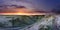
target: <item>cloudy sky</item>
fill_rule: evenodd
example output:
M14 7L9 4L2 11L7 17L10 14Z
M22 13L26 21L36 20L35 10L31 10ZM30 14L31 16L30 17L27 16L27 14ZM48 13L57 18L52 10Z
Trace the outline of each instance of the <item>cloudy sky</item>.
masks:
M51 9L55 8L60 5L60 0L0 0L0 12L10 12L11 11L11 12L16 12L17 11L17 12L20 11L21 12L23 11L24 12L25 10L29 12L30 11L34 12L34 11L42 11L43 10L43 11L51 11ZM24 9L26 9L24 10ZM22 7L22 8L21 8Z

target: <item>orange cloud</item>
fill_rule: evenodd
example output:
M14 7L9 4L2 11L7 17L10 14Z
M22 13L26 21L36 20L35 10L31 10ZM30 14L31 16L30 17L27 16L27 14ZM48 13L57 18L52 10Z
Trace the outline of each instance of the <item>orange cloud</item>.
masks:
M5 8L7 9L2 9L4 10L0 12L1 13L30 13L34 12L34 10L25 8Z

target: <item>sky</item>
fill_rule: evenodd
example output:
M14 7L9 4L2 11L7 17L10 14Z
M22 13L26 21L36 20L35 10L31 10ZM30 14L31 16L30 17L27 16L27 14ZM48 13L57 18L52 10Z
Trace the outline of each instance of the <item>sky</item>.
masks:
M23 8L19 8L19 9L22 9L22 11L25 11L25 10L23 10L23 9L29 9L29 10L26 10L27 11L29 12L29 11L36 12L36 11L46 11L46 12L51 11L52 9L57 8L57 6L59 6L60 5L60 0L0 0L0 12L5 12L5 11L8 11L8 12L12 10L12 12L16 12L16 11L18 12L19 10L18 10L18 7L21 7L22 6ZM23 6L25 6L23 7ZM25 8L24 7L25 7ZM16 9L16 10L15 10ZM21 12L21 11L20 11Z

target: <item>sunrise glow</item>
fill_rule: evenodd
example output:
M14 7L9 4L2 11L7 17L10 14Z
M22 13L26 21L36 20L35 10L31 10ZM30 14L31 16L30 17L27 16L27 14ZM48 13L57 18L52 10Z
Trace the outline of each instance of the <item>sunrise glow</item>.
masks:
M0 15L46 15L46 13L0 13Z

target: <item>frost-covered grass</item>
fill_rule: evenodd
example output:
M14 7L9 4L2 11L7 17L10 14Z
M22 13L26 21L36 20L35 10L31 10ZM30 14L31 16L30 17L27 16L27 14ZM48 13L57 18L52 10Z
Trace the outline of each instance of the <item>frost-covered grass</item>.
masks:
M43 17L45 16L43 15L34 15L36 16L30 15L31 16L23 15L18 16L20 15L16 16L10 15L12 16L7 15L5 16L0 16L0 27L24 27L32 24L36 22L42 18Z

